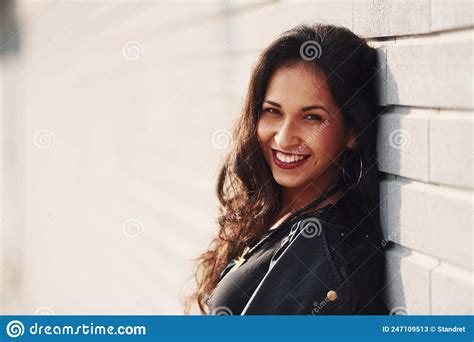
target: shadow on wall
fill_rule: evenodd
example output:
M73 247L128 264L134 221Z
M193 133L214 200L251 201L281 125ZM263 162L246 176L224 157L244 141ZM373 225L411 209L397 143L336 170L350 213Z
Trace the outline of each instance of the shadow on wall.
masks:
M384 239L382 243L386 249L386 278L385 299L391 315L400 315L415 314L407 311L406 301L401 270L401 266L402 260L408 257L412 254L410 250L399 246L401 232L400 227L400 204L401 198L400 189L391 190L382 183L380 191L380 209L381 223ZM406 132L401 128L401 120L394 120L392 125L389 126L380 124L382 120L378 119L377 155L380 170L380 163L385 165L390 164L390 170L396 174L400 174L403 155L403 149L409 139ZM380 112L380 116L386 115L392 111L392 107L389 103L398 103L398 93L397 86L387 62L387 56L385 52L379 55L383 75L378 78L380 94L380 102L385 105ZM388 179L393 179L393 176L382 177L382 182ZM390 84L390 98L388 96ZM430 313L425 311L424 314Z

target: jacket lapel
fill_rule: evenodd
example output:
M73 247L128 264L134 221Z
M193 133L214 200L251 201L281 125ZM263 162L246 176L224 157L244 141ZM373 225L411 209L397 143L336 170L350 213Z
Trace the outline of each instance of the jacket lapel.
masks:
M301 314L300 315L320 314L332 307L340 305L343 281L331 257L326 238L326 229L330 229L331 224L320 220L314 217L310 217L301 220L293 225L290 232L272 258L268 270L244 308L241 315Z

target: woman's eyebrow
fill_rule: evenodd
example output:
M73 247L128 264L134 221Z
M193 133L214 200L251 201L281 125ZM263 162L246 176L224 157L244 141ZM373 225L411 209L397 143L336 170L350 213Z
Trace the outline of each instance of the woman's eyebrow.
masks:
M281 105L273 101L269 100L264 100L264 102L265 102L272 105L277 107L280 108L281 108Z
M321 109L329 113L327 109L323 106L319 105L310 105L312 106L307 106L302 108L302 111L308 111L314 109ZM263 101L274 106L281 108L281 106L279 103L269 100L265 100Z

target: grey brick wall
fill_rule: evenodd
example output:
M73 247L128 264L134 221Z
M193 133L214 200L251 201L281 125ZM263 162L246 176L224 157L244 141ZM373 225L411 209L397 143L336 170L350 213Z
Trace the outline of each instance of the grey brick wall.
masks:
M470 1L330 1L207 2L116 1L42 2L21 0L14 5L15 25L6 28L0 55L1 178L0 281L1 313L182 314L180 299L192 286L191 259L204 250L216 228L215 176L229 141L228 131L242 104L252 63L261 49L279 33L299 23L318 21L343 25L368 38L386 66L379 78L382 106L390 106L379 119L378 154L383 181L381 185L381 216L385 236L396 245L389 252L388 300L391 307L412 314L472 314L473 283L472 235L473 21Z

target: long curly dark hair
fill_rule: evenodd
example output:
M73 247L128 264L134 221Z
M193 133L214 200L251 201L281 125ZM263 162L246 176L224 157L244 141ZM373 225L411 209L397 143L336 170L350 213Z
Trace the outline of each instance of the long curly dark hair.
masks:
M220 273L231 260L241 253L248 242L260 237L266 232L282 210L281 187L274 179L257 140L257 126L267 85L272 75L280 66L297 63L304 63L311 66L315 72L325 74L326 81L336 103L340 107L344 122L357 136L355 149L346 149L340 157L344 162L344 181L341 185L343 191L347 191L358 179L360 174L360 162L362 158L363 170L362 177L353 190L359 198L357 202L363 212L375 225L379 227L379 187L376 156L376 146L377 118L378 113L376 89L376 77L378 70L376 50L368 45L366 41L344 27L320 24L303 24L285 32L275 39L261 54L253 67L244 106L234 125L233 132L233 145L226 157L218 176L216 190L220 206L217 222L219 229L206 251L195 260L197 264L194 276L197 284L197 290L184 300L184 313L188 314L193 304L198 304L201 314L208 314L207 299L217 285ZM321 54L318 58L302 58L302 47L309 41L317 42L315 53Z

